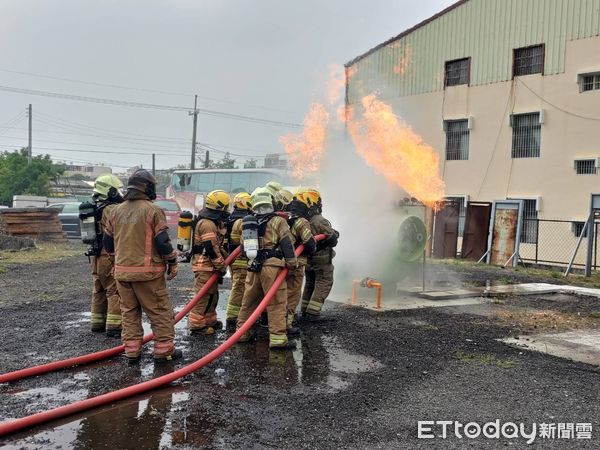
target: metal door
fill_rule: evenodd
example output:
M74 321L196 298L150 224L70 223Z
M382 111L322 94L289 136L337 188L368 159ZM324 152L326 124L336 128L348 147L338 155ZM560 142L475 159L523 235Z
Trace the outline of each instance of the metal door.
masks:
M435 213L434 231L433 254L434 258L456 258L459 224L459 204L456 202L444 202L442 208Z
M490 217L492 206L490 202L468 202L467 206L463 236L461 253L461 257L465 259L477 261L484 255L487 249Z

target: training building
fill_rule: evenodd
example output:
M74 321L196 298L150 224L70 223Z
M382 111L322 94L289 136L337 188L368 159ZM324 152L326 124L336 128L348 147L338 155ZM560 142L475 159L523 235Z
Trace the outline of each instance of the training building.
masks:
M439 13L366 52L346 64L346 105L359 106L362 97L375 92L430 145L439 152L441 173L446 184L446 195L464 205L469 201L490 201L511 198L524 200L524 218L532 221L524 229L523 243L538 241L539 227L546 225L536 220L564 219L573 238L577 237L588 214L591 194L600 192L600 0L460 0Z

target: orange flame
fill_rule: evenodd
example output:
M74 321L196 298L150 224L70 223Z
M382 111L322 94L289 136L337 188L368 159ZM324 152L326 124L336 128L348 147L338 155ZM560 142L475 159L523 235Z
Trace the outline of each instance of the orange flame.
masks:
M443 200L445 185L439 173L439 159L435 150L430 146L403 121L394 114L391 106L379 100L375 95L371 94L362 98L363 116L357 119L353 117L352 110L348 122L348 129L358 153L364 158L368 165L372 167L389 181L402 188L409 194L428 206L436 209L436 202Z
M346 76L348 79L354 76L357 72L356 66L351 66L347 68L343 66L335 64L331 64L329 67L329 75L327 85L327 91L326 95L330 105L337 105L343 98L345 94L346 80Z
M303 122L303 129L301 133L289 133L279 138L279 142L283 145L288 156L288 159L293 177L299 180L304 179L314 173L319 171L324 150L326 138L326 129L329 119L329 114L323 105L319 103L313 103L310 108Z

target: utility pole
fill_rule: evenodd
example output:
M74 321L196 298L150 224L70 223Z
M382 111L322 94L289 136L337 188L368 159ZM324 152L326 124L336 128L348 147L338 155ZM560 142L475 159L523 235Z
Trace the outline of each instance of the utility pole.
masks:
M152 174L155 175L155 153L153 153L152 156Z
M31 164L32 160L32 106L33 105L29 104L28 109L28 160L28 164Z
M209 168L209 161L210 163L209 156L209 151L207 150L205 154L205 157L204 168L207 169Z
M198 115L197 104L197 100L198 96L195 95L194 105L194 109L193 113L193 129L192 142L191 163L190 168L195 170L196 150L196 146L197 124L197 119Z

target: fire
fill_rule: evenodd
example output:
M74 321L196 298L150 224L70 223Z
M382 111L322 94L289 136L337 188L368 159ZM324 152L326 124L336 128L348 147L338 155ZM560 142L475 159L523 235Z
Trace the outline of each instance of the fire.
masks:
M301 133L289 133L279 138L279 142L283 145L288 156L288 160L293 177L298 180L302 180L314 173L319 171L325 146L326 136L326 130L329 120L329 114L323 105L319 103L313 103L310 108L303 122L303 129Z
M358 69L354 66L346 68L343 66L335 64L331 64L329 67L329 75L327 85L327 91L326 96L330 105L334 106L338 105L345 95L346 77L349 79L355 75Z
M377 99L376 95L372 94L362 98L363 114L361 118L354 118L351 110L347 123L348 129L358 153L363 157L367 164L381 174L390 182L395 184L428 206L435 208L437 202L444 198L445 185L439 173L439 158L434 149L430 146L403 121L394 114L391 106Z

